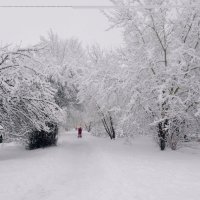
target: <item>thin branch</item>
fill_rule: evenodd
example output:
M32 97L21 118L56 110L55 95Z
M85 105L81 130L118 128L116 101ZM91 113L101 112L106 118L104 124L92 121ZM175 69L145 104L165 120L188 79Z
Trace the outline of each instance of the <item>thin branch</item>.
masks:
M20 65L17 64L15 65L6 66L1 68L0 67L0 71L10 68L14 67L18 67Z

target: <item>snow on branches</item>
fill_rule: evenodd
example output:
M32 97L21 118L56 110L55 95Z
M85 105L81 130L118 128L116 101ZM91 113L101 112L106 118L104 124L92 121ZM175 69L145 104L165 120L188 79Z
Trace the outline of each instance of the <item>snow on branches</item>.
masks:
M52 121L54 122L58 122L58 118L59 108L55 103L54 96L56 91L52 88L50 84L40 70L43 66L40 62L35 59L35 54L40 50L36 48L27 49L13 48L7 46L0 48L0 121L5 131L5 138L9 139L26 140L27 138L27 134L34 130L44 130L48 131L48 126L46 126L46 122Z
M111 2L117 7L114 11L103 12L111 23L111 28L118 27L122 27L125 45L121 48L111 53L99 51L93 49L92 56L90 56L90 74L86 75L83 88L84 92L79 91L84 100L89 101L91 106L97 104L101 112L110 113L114 118L114 123L120 131L119 135L129 136L140 133L147 134L151 132L158 134L159 130L166 134L165 139L173 150L177 148L178 141L186 135L199 132L199 114L200 74L199 67L200 61L199 57L200 49L200 9L198 1L192 1L186 0L180 5L180 1L163 0L153 1L143 1L138 0L128 1L120 0ZM184 5L191 5L189 8Z

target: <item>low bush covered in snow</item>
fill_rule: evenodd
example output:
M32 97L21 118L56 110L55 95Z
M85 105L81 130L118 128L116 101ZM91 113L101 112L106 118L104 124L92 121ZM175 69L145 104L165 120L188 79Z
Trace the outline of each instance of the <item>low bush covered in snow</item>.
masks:
M49 127L49 131L43 130L35 130L31 132L28 134L27 143L27 149L32 150L32 149L43 148L49 146L56 145L57 141L58 133L58 126L57 124L52 122L48 122L47 125Z

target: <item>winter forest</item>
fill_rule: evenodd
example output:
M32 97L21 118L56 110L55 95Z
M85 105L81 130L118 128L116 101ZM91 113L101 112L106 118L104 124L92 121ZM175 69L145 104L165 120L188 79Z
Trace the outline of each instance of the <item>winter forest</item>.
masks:
M62 38L50 28L48 34L41 36L38 43L25 47L13 44L1 44L0 51L0 199L13 200L31 199L38 200L64 199L75 200L81 199L90 200L156 200L160 199L173 200L199 200L200 173L199 172L200 162L199 158L200 154L200 4L198 0L111 0L112 8L98 10L106 19L109 23L108 31L115 29L120 29L123 40L123 44L115 48L102 48L101 44L83 45L79 38ZM83 129L82 138L77 138L79 126Z

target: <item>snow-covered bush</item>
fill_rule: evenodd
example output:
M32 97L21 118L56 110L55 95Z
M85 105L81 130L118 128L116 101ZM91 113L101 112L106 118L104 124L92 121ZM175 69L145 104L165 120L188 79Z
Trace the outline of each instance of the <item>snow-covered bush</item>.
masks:
M52 122L46 122L46 124L49 128L49 130L48 131L42 130L33 130L32 132L28 133L27 149L31 150L33 149L42 148L50 146L55 145L57 144L58 134L58 125Z
M1 47L0 52L1 57L0 64L0 119L1 123L4 128L5 135L6 139L18 141L26 143L29 138L29 133L33 131L33 130L49 132L49 127L47 126L47 122L51 121L58 124L60 117L60 109L55 102L54 97L56 90L52 88L51 84L47 80L45 76L39 70L44 66L40 62L35 59L35 54L40 50L36 48L25 49L6 47Z

